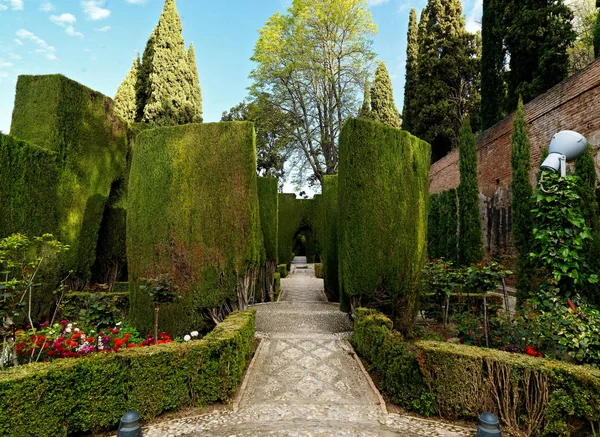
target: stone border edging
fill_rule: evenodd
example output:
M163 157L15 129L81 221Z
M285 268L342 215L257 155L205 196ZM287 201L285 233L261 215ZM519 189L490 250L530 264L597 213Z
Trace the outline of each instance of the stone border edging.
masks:
M245 393L249 378L254 366L257 357L263 345L264 339L259 337L259 344L246 371L243 381L239 389L236 394L232 403L232 409L234 413L239 412L239 405L242 398Z

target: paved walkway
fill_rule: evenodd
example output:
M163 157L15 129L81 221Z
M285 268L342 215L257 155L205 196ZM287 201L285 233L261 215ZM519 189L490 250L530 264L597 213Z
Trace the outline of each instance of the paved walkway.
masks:
M475 436L473 430L423 419L387 413L384 403L356 356L347 338L352 325L346 314L339 312L337 305L328 303L323 290L323 281L314 277L314 268L301 258L296 258L289 276L281 281L282 291L279 302L257 305L256 332L262 340L240 391L233 405L233 410L156 424L145 430L144 437L185 436L244 437L249 436L356 436L375 437L398 436L410 437L415 436Z

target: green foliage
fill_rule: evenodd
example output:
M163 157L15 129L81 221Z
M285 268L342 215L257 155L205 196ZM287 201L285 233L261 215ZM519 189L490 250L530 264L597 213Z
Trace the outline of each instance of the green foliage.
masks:
M358 117L368 118L372 118L371 109L371 102L369 82L367 78L365 81L365 87L363 97L363 103L358 113Z
M593 35L593 39L594 57L597 58L600 56L600 11L598 11L596 18L596 23L594 29Z
M372 297L389 301L387 308L394 316L401 331L409 331L415 314L421 270L426 257L428 178L430 149L429 145L406 132L388 127L373 121L362 119L351 119L345 125L340 138L340 172L338 178L339 229L338 234L340 290L353 300L352 304L356 309L361 301L366 305Z
M323 278L323 264L319 263L315 263L314 265L315 273L315 277L318 278Z
M280 278L284 278L286 277L288 273L286 264L280 264L278 265L277 266L277 272L280 276Z
M328 175L323 177L322 194L322 209L323 215L322 219L323 225L322 256L324 284L326 294L329 300L335 302L339 301L338 259L338 175Z
M230 400L242 380L243 374L252 354L254 342L254 310L234 313L201 340L184 343L172 343L153 347L123 350L116 354L102 354L75 360L64 359L49 363L42 363L19 367L0 373L0 434L9 437L23 437L33 435L44 437L57 437L115 428L125 410L136 410L145 421L167 411L204 405L211 402Z
M443 258L454 263L458 263L458 208L457 193L455 189L451 189L439 193L430 195L428 217L428 254L430 259Z
M140 290L146 291L150 297L154 306L160 306L161 304L172 303L179 297L178 290L179 288L168 274L161 274L154 278L144 278L140 279L141 285L139 285Z
M259 266L263 241L260 223L257 187L255 144L252 124L245 122L194 124L183 126L147 130L138 135L131 167L128 197L127 224L127 246L131 307L130 318L141 332L151 332L153 307L149 297L138 289L140 278L169 273L183 296L178 302L165 305L161 310L161 331L167 331L173 336L181 335L192 327L200 328L203 323L203 311L220 308L232 304L243 306L241 280Z
M548 3L535 0L511 0L506 3L504 14L505 37L504 42L510 56L509 67L507 71L508 97L508 111L513 111L517 107L519 95L523 97L525 103L549 89L567 77L569 72L569 63L568 48L572 45L576 38L572 23L573 13L564 0L559 0ZM544 37L540 39L538 33L539 28L544 28Z
M394 128L400 129L402 124L398 111L394 102L392 84L385 63L379 62L375 75L374 81L370 91L371 109L371 118L384 124Z
M280 273L276 272L274 275L275 290L274 301L277 302L278 300L281 289L281 278Z
M419 35L418 73L415 125L412 132L420 138L430 143L432 147L432 161L437 161L458 145L459 131L464 118L468 116L475 130L478 128L479 106L480 59L481 39L478 34L469 34L465 29L465 21L460 0L428 0L426 10L421 16Z
M512 138L511 164L512 170L511 192L512 196L512 228L514 244L517 251L517 281L516 285L518 302L521 303L532 294L534 283L533 278L535 273L529 256L533 243L533 220L531 212L533 204L533 191L530 179L531 164L530 159L530 146L524 114L523 102L520 98L515 117Z
M92 268L92 280L102 283L113 283L126 277L127 258L126 251L126 209L121 207L114 207L107 203L104 211L98 235L98 242L95 262Z
M201 91L197 67L195 52L193 43L191 43L187 53L188 61L191 72L192 83L191 84L192 99L194 104L194 115L191 121L198 122L203 122L202 116L203 112L202 107L202 100Z
M117 90L114 101L115 103L115 113L130 122L134 122L137 114L136 91L136 84L138 80L138 76L141 66L141 62L138 54L134 60L130 71Z
M54 207L58 221L57 229L43 230L43 232L53 232L59 240L71 247L64 260L64 270L73 270L74 276L85 281L90 277L90 269L94 262L99 230L105 204L114 181L122 176L125 170L127 149L127 135L126 124L115 115L112 100L60 75L42 76L19 76L11 127L11 134L44 149L56 152L57 167L59 171L55 194L48 196L55 201ZM47 208L47 202L42 202L38 207Z
M257 181L258 187L258 195L260 211L260 219L267 259L277 262L278 248L278 180L274 178L258 177Z
M459 226L458 249L458 259L460 264L469 265L481 260L483 256L482 229L481 217L479 209L479 191L477 177L477 156L475 139L469 122L466 118L460 131L459 148L460 183L457 190L459 209L458 207Z
M293 258L294 254L292 253L296 244L297 237L304 236L305 246L307 251L306 256L310 263L317 256L320 243L316 238L321 231L322 222L319 218L320 213L317 197L314 199L296 199L296 194L282 193L279 196L278 229L278 263L289 265Z
M411 8L408 27L407 38L407 49L406 68L404 92L404 106L402 116L402 128L412 133L417 122L415 118L415 109L416 94L418 86L418 58L419 50L417 16L415 8Z
M102 327L114 326L126 316L129 306L128 292L99 292L77 292L67 293L64 297L61 303L61 307L62 317L70 321L76 321L80 322L86 326L104 326Z

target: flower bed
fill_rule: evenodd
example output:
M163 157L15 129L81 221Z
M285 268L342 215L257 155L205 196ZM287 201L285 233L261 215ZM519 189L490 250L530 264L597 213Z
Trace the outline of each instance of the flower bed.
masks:
M436 414L449 419L463 418L475 420L482 411L491 411L497 415L506 429L518 432L522 435L570 435L573 429L592 424L597 431L600 420L600 371L589 366L575 365L526 355L455 344L431 341L405 342L399 334L393 331L391 321L383 315L372 310L357 309L354 330L351 340L360 355L370 363L370 368L378 374L380 388L394 402L409 410L414 410L426 415Z
M0 374L0 436L24 436L57 437L83 432L114 428L125 411L132 409L138 411L144 419L152 418L166 411L218 401L226 401L232 396L240 382L252 352L254 333L254 310L234 313L201 340L182 343L173 343L150 347L137 347L113 353L93 354L84 359L73 360L61 359L51 363L39 363L12 368Z

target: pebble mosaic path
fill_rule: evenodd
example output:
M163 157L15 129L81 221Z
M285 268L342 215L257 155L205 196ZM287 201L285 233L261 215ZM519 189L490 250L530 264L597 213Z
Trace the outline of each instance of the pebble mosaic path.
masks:
M224 411L154 424L144 429L144 437L206 436L223 437L343 436L382 437L392 436L467 437L475 436L475 430L424 419L387 412L385 403L368 377L347 338L352 325L347 315L338 311L337 304L328 303L323 290L323 281L314 277L314 269L304 258L296 257L289 276L281 281L282 290L279 302L257 305L256 330L261 342L241 389L233 403L233 411Z

